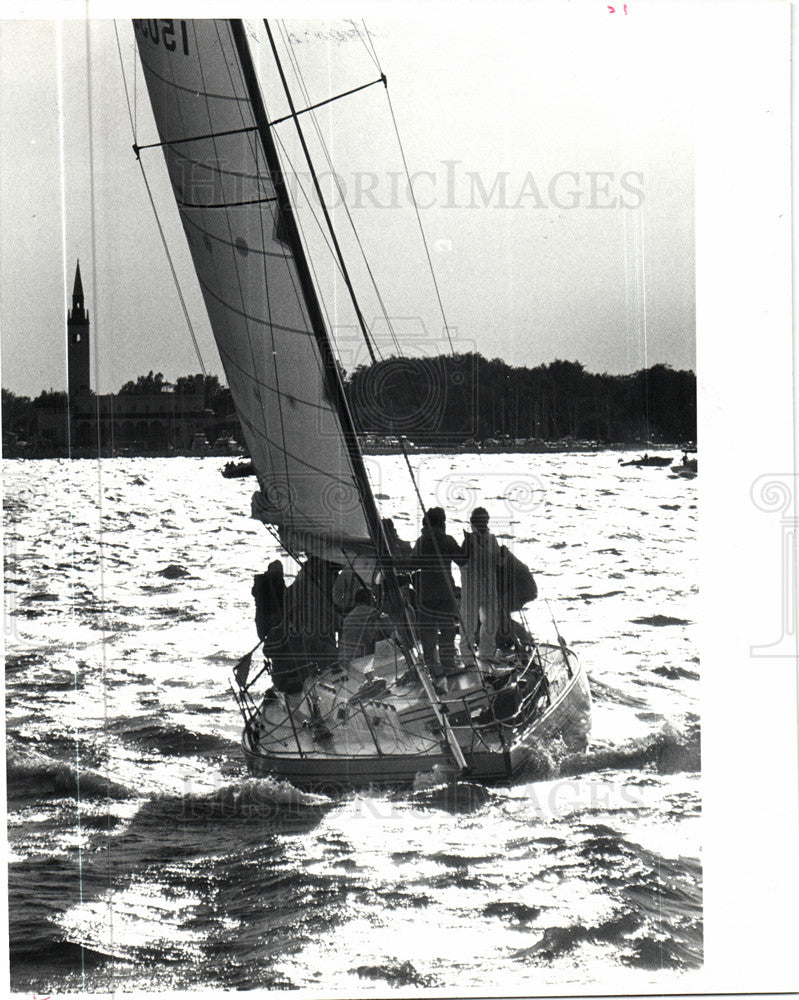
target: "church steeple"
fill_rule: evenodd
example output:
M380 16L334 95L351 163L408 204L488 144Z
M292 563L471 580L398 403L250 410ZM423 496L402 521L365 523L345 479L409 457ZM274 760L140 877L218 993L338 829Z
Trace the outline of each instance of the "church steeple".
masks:
M68 310L67 319L68 394L70 401L74 400L77 394L90 389L89 315L85 308L84 295L80 271L79 261L76 268L72 299L72 309Z
M88 321L88 315L85 310L84 299L84 295L80 270L80 265L78 259L73 287L72 302L72 309L68 314L68 320L75 320L80 321L84 320Z

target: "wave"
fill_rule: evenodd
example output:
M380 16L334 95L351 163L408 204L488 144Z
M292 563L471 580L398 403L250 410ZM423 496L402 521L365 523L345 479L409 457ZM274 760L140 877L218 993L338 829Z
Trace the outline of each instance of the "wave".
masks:
M584 945L611 944L617 949L618 960L631 967L653 969L698 967L702 961L701 865L693 859L667 859L626 840L617 832L599 823L582 827L588 837L580 844L580 854L593 872L609 872L614 874L602 876L614 901L613 911L606 918L593 923L583 922L539 928L541 936L533 945L515 952L513 958L550 962ZM520 918L510 907L504 912L503 904L497 904L497 915ZM521 915L522 922L536 921L537 914Z
M175 564L169 564L161 570L157 571L156 575L160 576L167 579L175 579L194 578L190 572L183 567Z
M225 785L209 793L176 796L168 793L157 794L141 808L131 824L130 830L134 831L140 826L155 823L160 827L167 823L206 825L210 821L234 819L256 821L261 829L268 820L282 821L294 818L315 822L336 803L325 795L301 791L289 783L268 777L244 778L240 781Z
M50 758L34 751L21 751L9 749L7 755L7 786L9 800L17 799L71 796L77 798L108 798L119 800L131 798L134 794L124 786L93 770L77 768L72 764Z
M236 750L237 746L233 741L210 733L196 732L188 730L181 726L164 727L156 722L148 722L143 725L142 718L118 720L113 727L124 742L133 743L145 750L158 752L165 755L180 756Z
M453 781L415 789L408 798L417 807L437 809L452 813L471 813L479 810L492 801L492 792L484 786L466 781ZM404 792L403 799L408 795Z
M701 767L701 738L698 720L694 719L688 723L686 731L682 732L667 720L659 731L619 747L590 750L580 753L568 753L559 762L559 773L567 777L599 770L638 768L653 765L659 774L700 771Z
M688 625L693 623L688 620L676 617L655 614L655 615L636 618L631 620L631 623L647 625L654 627L663 627L675 625Z
M402 963L392 962L371 966L359 966L351 971L361 978L373 980L382 980L393 986L406 986L429 987L437 985L435 978L431 976L420 974L409 960Z

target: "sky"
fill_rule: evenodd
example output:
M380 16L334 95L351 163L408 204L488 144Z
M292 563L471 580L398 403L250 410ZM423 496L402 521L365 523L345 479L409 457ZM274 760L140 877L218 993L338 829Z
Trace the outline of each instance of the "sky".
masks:
M382 70L387 74L391 107L382 86L372 87L318 111L318 124L404 354L473 350L518 365L535 366L561 358L580 361L589 371L626 373L657 363L695 369L694 194L694 104L705 63L707 19L694 24L692 5L652 4L613 8L594 3L411 6L401 20L372 15L366 22ZM26 396L65 386L64 322L78 258L91 317L93 388L106 393L149 369L173 378L201 370L136 158L125 87L139 144L155 138L129 20L0 21L0 339L3 386ZM309 97L315 102L375 79L380 73L365 43L363 21L282 21ZM222 372L158 149L141 156L206 371ZM352 332L355 317L307 212L302 178L297 193L322 296L333 319L345 369L366 359ZM384 356L395 350L359 257L343 206L309 127L312 149L368 322ZM262 41L252 39L270 116L286 109ZM394 111L443 307L443 316L403 173L402 156L391 121ZM304 171L291 122L277 127L290 164ZM288 56L284 56L298 107L305 102Z

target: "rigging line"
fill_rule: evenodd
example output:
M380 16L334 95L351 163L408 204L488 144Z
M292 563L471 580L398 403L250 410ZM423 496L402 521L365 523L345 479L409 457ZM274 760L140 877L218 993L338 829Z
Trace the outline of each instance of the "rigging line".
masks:
M137 159L164 250L184 317L203 376L207 378L207 373L197 339L186 304L159 215L144 167L140 159ZM136 120L134 115L131 119L134 143L136 139ZM135 75L136 60L134 51L134 81ZM124 66L122 66L123 82L125 79ZM126 92L127 96L127 85L125 85ZM134 38L134 50L136 45ZM116 21L114 25L116 32Z
M231 129L165 140L141 145L136 147L137 151L141 150L201 141L213 138L237 135L258 130L256 125L235 129ZM311 112L319 108L385 81L381 78L358 86L295 112L297 116ZM295 115L289 114L267 121L270 127L292 120Z
M132 109L125 71L118 30L116 21L113 21L116 40L117 49L119 56L121 73L130 122L135 142L135 119Z
M358 246L396 353L401 357L403 353L400 342L384 301L345 198L328 148L316 115L312 113L310 117L329 169L330 175L334 180ZM289 41L285 22L279 21L278 26L298 83L307 104L311 104L311 98L297 58ZM411 379L408 371L403 370L404 380L408 388L409 394L418 410L421 410L419 391L416 381ZM321 230L321 225L306 194L306 196L313 216ZM382 352L375 342L376 349L381 361L385 360ZM385 83L385 74L381 76Z
M132 40L133 54L133 122L134 144L137 140L137 134L138 120L137 109L138 105L137 98L137 77L138 61L136 57L136 53L137 45L134 31L134 36Z
M311 119L331 175L334 180L358 246L396 353L401 357L403 353L401 345L376 280L338 179L331 156L315 114L311 114ZM293 66L295 77L307 103L311 104L311 98L297 59L289 42L284 22L278 22L284 43ZM418 410L421 410L421 405L418 386L415 380L411 379L408 371L402 370L409 394ZM381 361L385 359L381 350L375 345ZM311 205L312 214L316 217ZM385 82L385 75L381 76ZM317 218L317 224L321 226Z
M143 165L138 161L141 172L167 259L187 326L189 330L194 348L203 376L207 378L207 373L193 326L189 314L177 274L161 223L149 183Z
M384 75L377 51L371 39L371 35L364 19L361 21L365 35L361 36L356 25L352 22L358 35L374 62L379 72Z
M329 252L333 263L339 274L343 276L340 264L330 243L324 228L317 215L307 192L299 181L299 176L284 145L277 134L273 132L273 138L284 159L291 169L293 175L297 180L297 189L302 195L309 208L312 217ZM312 259L312 255L308 252L309 242L304 230L303 225L298 213L296 213L296 221L306 249L306 257L317 288L322 288ZM328 328L332 331L335 328L324 297L319 295L320 305L324 313ZM331 337L331 341L336 351L337 357L341 364L339 346L335 337ZM382 356L377 345L375 343L375 350L382 361Z
M353 27L357 36L364 46L367 53L372 60L378 71L382 74L382 70L373 47L371 49L360 32L357 25L354 20L350 19L349 22ZM362 21L366 33L368 36L368 31L366 28L365 21Z
M386 97L405 172L408 182L408 190L415 212L436 295L444 324L444 330L453 356L455 351L441 295L419 209L411 181L406 157L388 88L386 86Z
M392 121L408 184L408 189L415 212L436 295L444 324L444 328L451 351L455 354L454 348L438 283L436 277L417 201L411 183L409 169L387 83L385 89L388 106ZM379 71L385 76L379 61L376 48L370 37L369 41L377 61ZM368 30L364 21L364 28L368 35Z
M347 279L340 261L331 246L313 203L308 194L299 182L297 171L292 167L294 173L312 216L327 246L334 264L345 283ZM330 156L321 133L317 117L311 107L310 119L324 154L331 176L334 180L342 202L349 218L349 210ZM304 82L286 32L284 22L277 21L280 32L296 78L307 104L311 104L310 94ZM330 337L339 362L342 366L340 346L337 337ZM368 334L375 354L383 361L383 356L379 347L371 336L371 329ZM325 314L331 333L335 329L326 304L322 301ZM314 274L314 280L319 284L314 265L308 253L310 266ZM290 164L291 160L281 142L281 147ZM365 337L368 349L370 340ZM374 356L370 350L370 356L374 361ZM303 233L306 247L308 242ZM302 228L298 218L298 228Z
M320 144L326 159L331 176L335 179L336 185L368 273L394 347L398 356L402 356L402 348L379 288L353 219L350 213L329 152L316 117L312 113L311 118ZM290 47L285 26L279 21L285 45L288 51L300 89L303 91L306 101L310 102L310 97L299 64ZM421 405L418 387L415 380L411 379L408 371L403 369L402 373L408 389L409 394L417 408L421 412ZM375 349L381 361L386 360L381 350L375 342ZM312 206L308 200L317 225L321 226Z
M343 279L345 278L341 265L328 238L323 225L307 192L300 182L299 174L293 165L290 156L278 134L273 131L273 137L297 181L297 186L303 197L326 245L336 268ZM351 217L330 156L316 117L311 107L311 119L323 151L331 175L335 180L342 202L345 207L374 287L379 299L380 295ZM310 105L311 101L309 93L288 39L284 23L278 21L278 26L298 82L306 101ZM320 300L330 331L334 329L331 317L324 299L320 295ZM400 352L400 347L384 307L381 303L397 351ZM321 287L310 254L306 252L317 287ZM379 345L372 338L372 345L379 359L385 360ZM336 338L331 338L340 364L341 362L340 350ZM309 243L303 231L303 240L307 251ZM298 228L302 231L302 227L298 216L297 220Z
M370 334L356 297L354 288L350 279L328 210L323 198L320 185L314 169L309 150L295 111L293 102L271 28L268 21L264 18L264 24L289 107L294 119L297 134L308 164L314 186L334 245L341 262L342 276L348 289L369 354L373 364L377 360L373 347Z
M398 353L401 353L400 345L381 295L375 278L350 211L329 151L316 115L312 113L310 117L332 178L334 182L368 274L394 346ZM310 95L297 59L289 43L284 22L277 22L299 86L305 97L306 102L310 103ZM373 345L381 361L384 356L373 338ZM385 84L385 77L380 78Z
M334 182L365 266L393 344L397 352L401 354L401 347L389 315L348 205L337 174L326 142L324 138L316 115L312 112L310 117L332 178ZM310 103L310 96L297 58L294 54L288 40L284 22L278 22L278 26L284 41L297 80L307 102ZM373 338L373 342L380 359L384 359ZM386 77L381 77L384 83Z

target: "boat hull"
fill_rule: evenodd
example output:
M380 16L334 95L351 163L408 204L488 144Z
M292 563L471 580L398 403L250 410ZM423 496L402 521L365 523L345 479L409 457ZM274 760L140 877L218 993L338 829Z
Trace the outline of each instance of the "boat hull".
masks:
M584 749L590 730L591 696L585 671L573 651L567 650L568 663L562 683L552 687L550 704L532 719L513 726L487 725L451 725L465 758L468 770L459 777L486 784L508 783L533 771L550 741L557 739L569 749ZM418 775L428 773L438 766L451 771L453 764L443 747L422 753L338 753L317 748L303 752L275 751L256 745L247 727L242 743L245 760L251 773L257 776L271 776L286 780L303 789L333 793L366 787L397 788L412 786ZM456 700L449 703L451 718L458 718L452 710ZM556 656L559 652L556 647L547 647Z

